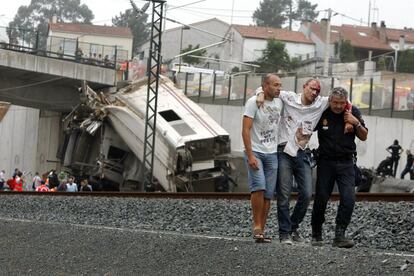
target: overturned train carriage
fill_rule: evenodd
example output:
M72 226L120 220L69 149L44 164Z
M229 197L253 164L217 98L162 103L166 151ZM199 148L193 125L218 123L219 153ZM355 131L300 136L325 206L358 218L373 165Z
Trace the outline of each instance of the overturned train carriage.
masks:
M137 187L140 191L144 189L142 181L141 160L143 156L147 89L146 80L142 80L131 84L112 94L97 93L85 85L82 90L82 104L69 115L65 121L66 137L61 150L63 165L77 175L89 175L94 182L99 183L103 189L128 189ZM162 77L159 84L153 172L155 180L159 187L149 187L170 192L183 191L214 191L214 179L220 176L223 169L229 171L228 156L230 152L230 145L229 134L196 104L187 98L169 79Z

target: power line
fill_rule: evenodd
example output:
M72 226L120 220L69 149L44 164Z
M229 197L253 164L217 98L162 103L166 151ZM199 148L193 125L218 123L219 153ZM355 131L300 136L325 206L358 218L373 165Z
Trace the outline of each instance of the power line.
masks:
M42 84L52 82L58 80L63 79L63 77L60 77L56 78L43 81L32 83L25 85L13 87L5 88L0 89L0 92L13 90L18 89L24 88L31 87Z
M196 14L200 14L205 15L219 17L226 17L231 18L232 16L232 15L226 14L210 13L209 13L198 11L191 10L191 8L181 8L181 10L184 10L190 13ZM252 15L248 16L244 15L233 15L233 16L233 17L242 18L252 18Z
M207 10L216 11L231 11L231 9L215 8L198 7L191 7L191 9ZM237 12L249 12L253 13L255 11L253 10L239 10L235 9L234 11ZM173 7L175 7L174 5Z

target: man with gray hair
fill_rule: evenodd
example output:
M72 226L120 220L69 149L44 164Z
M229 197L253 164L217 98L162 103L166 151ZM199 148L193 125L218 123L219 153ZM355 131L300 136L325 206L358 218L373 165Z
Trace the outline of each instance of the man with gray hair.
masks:
M318 131L319 149L318 147L319 156L317 162L317 178L315 196L312 215L312 245L323 245L322 230L322 225L325 220L325 210L336 181L339 190L340 198L336 220L335 237L332 246L344 248L349 248L354 246L354 242L345 237L345 231L351 220L352 215L355 203L355 173L354 162L356 155L355 135L364 142L367 138L368 130L366 128L359 109L352 105L352 111L347 111L345 108L347 104L348 96L347 90L341 87L335 87L331 92L329 98L329 108L324 111L315 129ZM344 129L345 123L352 124L354 128L353 132L344 133Z

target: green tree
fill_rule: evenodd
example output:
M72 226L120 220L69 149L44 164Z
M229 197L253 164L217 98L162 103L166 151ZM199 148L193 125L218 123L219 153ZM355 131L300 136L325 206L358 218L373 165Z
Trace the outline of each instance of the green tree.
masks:
M186 63L193 65L201 63L199 58L189 56L189 55L200 56L205 56L207 52L206 49L202 49L191 53L188 55L186 55L182 56L182 60L185 64ZM192 44L189 44L188 47L181 50L180 54L188 52L199 48L200 46L198 43L194 48Z
M259 3L259 7L254 11L253 15L253 19L256 25L260 26L280 28L284 24L288 18L287 16L288 6L290 0L264 0Z
M352 46L350 41L348 40L340 40L339 42L335 43L335 50L336 54L339 54L339 58L341 62L345 63L350 62L352 62L356 60L354 47Z
M273 72L277 72L280 70L288 70L291 68L290 59L288 54L285 48L285 43L281 42L274 39L268 39L266 48L263 52L263 56L257 60L257 64L261 66L258 71L260 72L264 72L268 73Z
M400 51L399 54L397 64L397 71L399 72L410 73L414 73L414 49L408 49L410 50Z
M312 5L309 1L303 0L264 0L260 2L260 3L258 8L254 11L253 15L253 19L255 23L259 26L264 26L268 27L281 28L288 20L289 24L289 29L291 29L293 21L309 20L310 21L315 20L319 13L315 10L318 4Z
M292 20L299 21L305 20L308 21L312 21L316 19L318 17L319 13L316 9L317 8L317 4L311 5L313 4L308 1L304 0L298 0L296 9L293 14L291 18Z
M13 20L9 24L8 33L10 41L19 42L23 41L28 44L34 45L36 40L36 31L39 31L40 35L40 47L45 46L49 20L56 15L58 22L73 22L90 23L94 16L91 10L84 4L80 5L80 0L32 0L28 6L20 6Z
M123 13L121 12L119 16L112 17L112 22L114 26L123 27L128 27L131 29L133 36L133 54L136 55L138 47L148 40L150 32L150 24L147 23L148 15L144 13L136 13L133 9L128 9Z

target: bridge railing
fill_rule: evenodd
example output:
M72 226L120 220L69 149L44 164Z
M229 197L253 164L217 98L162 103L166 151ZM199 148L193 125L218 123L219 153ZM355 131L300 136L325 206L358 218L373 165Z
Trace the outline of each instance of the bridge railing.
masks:
M326 97L334 86L342 86L348 90L350 99L355 106L359 107L363 114L375 116L414 119L414 76L395 78L386 78L378 79L362 77L356 78L333 78L319 77L322 87L321 94ZM186 73L182 72L175 75L174 80L179 88L183 89L186 95L195 101L201 103L223 104L230 105L244 105L247 100L256 93L254 92L261 84L264 74L251 74L223 75L200 73ZM282 83L282 90L293 91L301 94L303 85L310 77L288 76L281 77Z
M55 36L50 36L44 35L36 31L20 28L0 27L0 48L1 48L38 55L45 56L52 58L67 60L75 62L114 69L124 71L129 68L124 68L129 58L129 54L127 50L121 49L114 45L104 45L80 41L80 38L71 38Z

